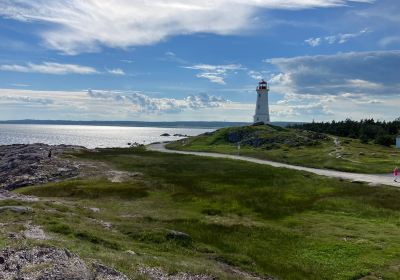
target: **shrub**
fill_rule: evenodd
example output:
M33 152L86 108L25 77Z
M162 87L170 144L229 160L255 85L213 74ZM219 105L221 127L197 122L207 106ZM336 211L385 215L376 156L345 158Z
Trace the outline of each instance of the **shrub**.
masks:
M390 147L388 146L390 146L394 144L394 140L392 136L385 134L387 135L383 134L385 135L378 135L375 140L375 143L381 145Z

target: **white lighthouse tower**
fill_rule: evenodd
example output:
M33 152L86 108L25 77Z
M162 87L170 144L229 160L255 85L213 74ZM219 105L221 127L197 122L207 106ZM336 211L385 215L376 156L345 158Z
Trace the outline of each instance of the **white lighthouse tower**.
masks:
M257 93L257 101L255 113L254 118L254 123L261 122L265 124L270 123L269 108L268 96L269 92L269 87L267 83L263 80L262 80L256 89Z

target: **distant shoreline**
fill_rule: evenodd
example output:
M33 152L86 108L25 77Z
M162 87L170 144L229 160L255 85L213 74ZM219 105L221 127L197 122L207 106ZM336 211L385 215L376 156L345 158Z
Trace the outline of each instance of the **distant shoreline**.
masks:
M80 121L58 120L32 120L29 119L25 120L12 120L0 121L0 124L23 124L27 125L31 124L48 125L77 125L100 126L109 126L132 127L149 127L172 128L219 128L237 126L241 126L250 125L250 122L227 122L209 121L211 122L203 121L186 121L164 122L157 122L135 121ZM275 125L282 126L286 126L292 124L296 124L296 122L271 122Z

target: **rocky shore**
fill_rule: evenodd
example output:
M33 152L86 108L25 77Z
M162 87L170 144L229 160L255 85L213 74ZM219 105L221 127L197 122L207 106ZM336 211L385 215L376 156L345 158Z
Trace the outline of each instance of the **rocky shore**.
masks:
M79 168L73 161L61 156L68 151L76 151L85 149L84 147L64 145L52 146L44 144L29 144L25 145L19 144L17 145L10 145L0 146L0 189L12 190L24 186L41 184L73 177L79 175Z

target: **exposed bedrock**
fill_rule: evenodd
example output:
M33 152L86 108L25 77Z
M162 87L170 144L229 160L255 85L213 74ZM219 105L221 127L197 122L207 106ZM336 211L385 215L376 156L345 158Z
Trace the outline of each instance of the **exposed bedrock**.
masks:
M69 151L86 149L82 147L63 145L53 146L42 144L28 144L26 145L12 145L0 146L0 188L11 190L24 186L41 184L73 177L79 175L79 169L74 162L61 156L64 152Z

